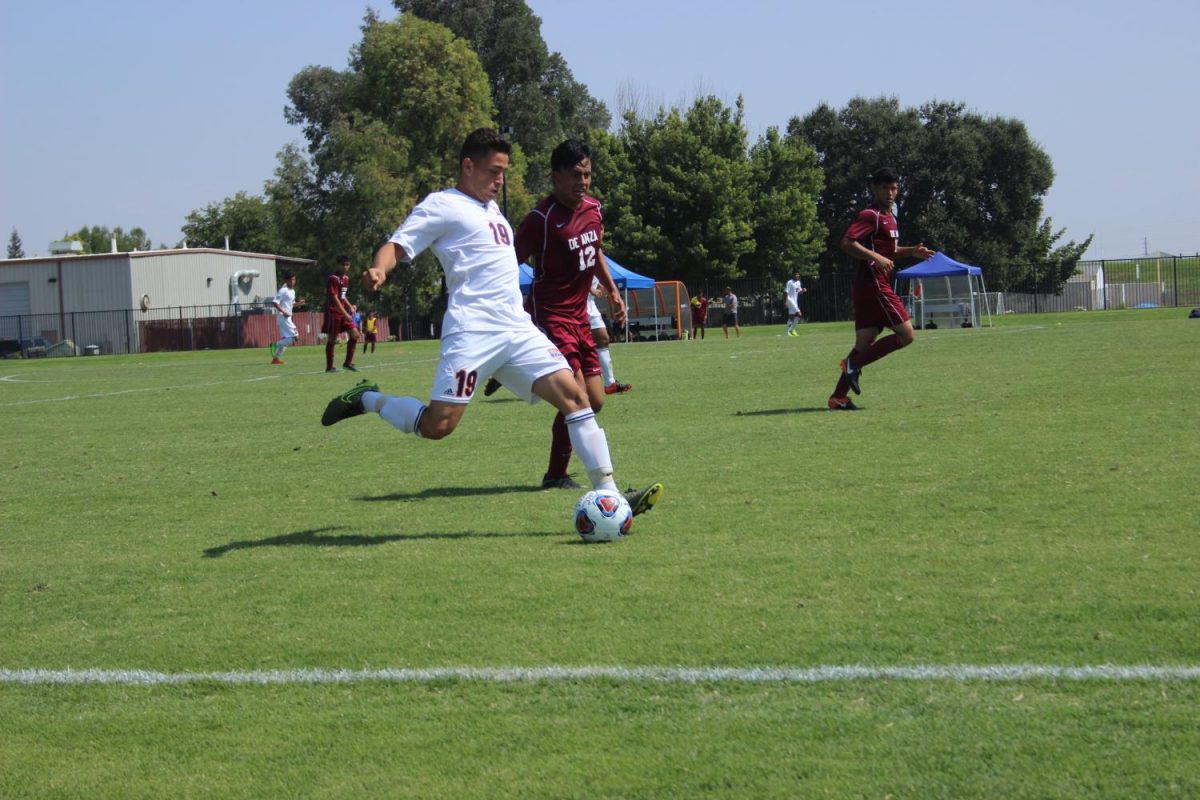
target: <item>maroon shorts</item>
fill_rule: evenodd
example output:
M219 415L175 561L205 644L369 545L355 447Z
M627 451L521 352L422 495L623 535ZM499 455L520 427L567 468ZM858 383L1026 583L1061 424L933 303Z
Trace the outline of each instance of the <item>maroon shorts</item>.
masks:
M344 332L348 332L354 328L353 324L341 314L331 314L326 312L323 317L323 323L322 330L329 338L334 338Z
M585 377L597 376L601 374L600 363L588 322L581 322L557 320L548 320L537 324L567 360L573 370L581 371Z
M895 328L908 321L910 317L901 300L889 286L881 285L874 281L855 281L852 285L852 299L856 329L871 328Z

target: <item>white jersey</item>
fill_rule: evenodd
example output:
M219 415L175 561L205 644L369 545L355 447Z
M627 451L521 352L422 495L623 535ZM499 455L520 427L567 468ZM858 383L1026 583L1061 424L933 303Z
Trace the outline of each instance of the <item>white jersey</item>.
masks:
M461 332L510 330L533 325L523 307L512 229L494 201L483 203L453 188L432 193L417 205L389 240L403 247L410 261L430 247L444 270L448 293L448 306L443 320L442 337Z
M801 281L797 279L795 280L789 279L786 284L786 299L794 303L798 302L798 296L802 291L802 286Z
M281 309L285 317L291 317L296 296L294 290L285 284L278 289L273 301Z

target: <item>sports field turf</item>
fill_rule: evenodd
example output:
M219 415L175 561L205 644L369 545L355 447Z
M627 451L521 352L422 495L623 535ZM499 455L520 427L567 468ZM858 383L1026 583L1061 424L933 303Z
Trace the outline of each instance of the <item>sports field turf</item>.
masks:
M458 432L441 443L405 437L372 415L323 429L317 421L326 401L358 378L324 374L322 349L290 349L285 367L270 367L264 350L0 362L0 797L559 797L1194 797L1200 795L1200 546L1195 517L1200 475L1200 322L1178 309L1006 317L993 329L918 332L917 344L865 369L858 414L823 410L851 336L850 325L807 325L792 339L779 326L744 330L742 339L615 346L617 374L634 392L609 398L602 415L622 487L661 479L667 495L623 543L584 546L570 530L575 492L534 490L544 472L551 413L506 394L475 400ZM437 344L391 342L358 362L387 392L428 395Z

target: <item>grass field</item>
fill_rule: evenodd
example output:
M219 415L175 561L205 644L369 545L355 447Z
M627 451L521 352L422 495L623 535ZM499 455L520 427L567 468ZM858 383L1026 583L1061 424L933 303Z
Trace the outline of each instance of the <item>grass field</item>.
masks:
M544 471L551 413L505 394L475 400L458 432L440 443L405 437L370 415L325 430L317 421L326 401L355 378L324 375L321 349L290 350L286 367L268 367L266 352L236 351L0 362L0 412L5 416L0 487L0 797L556 797L994 797L1200 797L1200 601L1196 498L1200 480L1200 322L1175 309L1006 317L993 329L918 332L917 344L865 370L859 414L823 410L852 333L847 324L745 330L741 340L615 346L618 376L636 389L609 399L602 416L622 486L663 480L668 494L623 543L584 546L570 531L574 492L533 490ZM427 396L437 343L387 344L359 363L386 391ZM995 677L957 667L1024 667ZM1068 676L1050 668L1129 667ZM808 670L762 678L753 668ZM870 667L856 676L819 668ZM923 677L897 669L946 668Z

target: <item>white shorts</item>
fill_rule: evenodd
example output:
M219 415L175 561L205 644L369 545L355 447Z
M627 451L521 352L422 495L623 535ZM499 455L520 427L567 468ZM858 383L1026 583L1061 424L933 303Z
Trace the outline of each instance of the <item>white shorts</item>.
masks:
M588 319L589 329L593 330L606 327L604 321L593 296L589 293L587 300Z
M288 338L298 338L298 332L292 319L282 314L277 314L277 321L278 329L281 339Z
M463 332L452 334L442 339L440 359L435 375L430 400L463 404L469 403L477 389L481 389L489 376L493 376L514 394L533 405L539 398L532 392L532 385L539 378L560 370L570 370L569 364L556 346L530 322L529 327L511 331Z
M789 297L786 301L788 315L798 315L801 313L798 307L797 301L794 299Z

